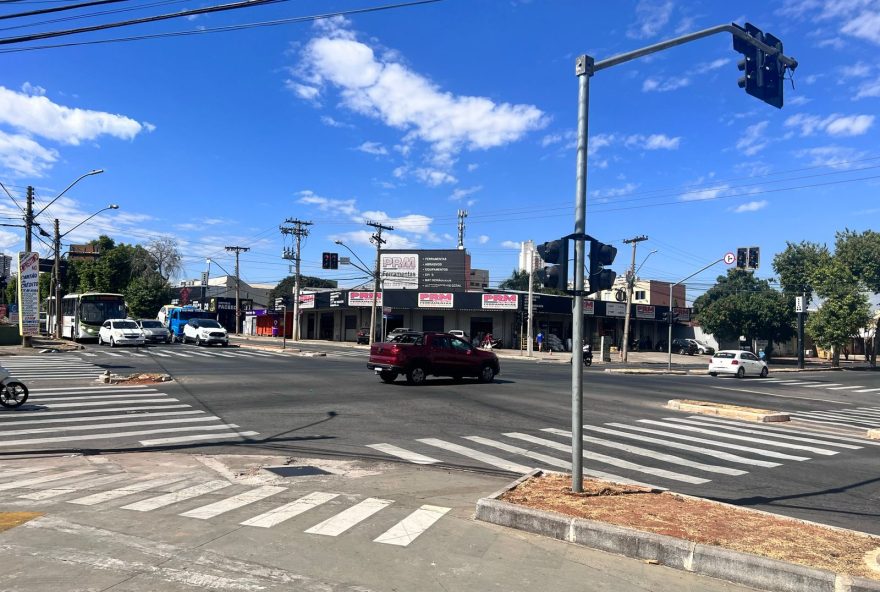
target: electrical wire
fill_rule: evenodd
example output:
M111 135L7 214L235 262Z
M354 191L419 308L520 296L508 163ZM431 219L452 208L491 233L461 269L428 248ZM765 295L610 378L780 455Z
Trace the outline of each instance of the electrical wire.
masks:
M61 6L57 6L50 8L45 8L23 12L4 15L0 15L0 20L33 16L69 10L73 10L93 6L102 5L130 1L128 0L91 0L91 1L75 4L69 4Z
M125 8L121 8L98 11L75 15L27 23L0 28L0 31L5 31L31 27L42 26L62 22L66 22L107 15L142 10L155 7L182 3L187 0L161 0L148 4L144 4Z

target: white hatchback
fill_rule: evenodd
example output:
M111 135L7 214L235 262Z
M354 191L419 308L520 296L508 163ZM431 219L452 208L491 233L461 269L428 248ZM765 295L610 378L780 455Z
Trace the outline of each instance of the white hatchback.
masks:
M112 347L119 345L133 345L140 346L145 344L145 335L134 320L126 319L111 319L104 322L99 330L98 341L98 345L108 344Z
M716 376L719 374L730 374L735 376L741 378L747 375L757 375L761 377L766 377L769 372L766 362L760 359L750 352L746 351L732 350L722 350L715 353L710 361L708 369L711 376Z

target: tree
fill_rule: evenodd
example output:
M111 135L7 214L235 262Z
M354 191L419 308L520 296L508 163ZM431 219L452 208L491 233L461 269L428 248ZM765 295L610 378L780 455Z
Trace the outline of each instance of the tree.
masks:
M300 286L301 290L307 288L338 288L338 283L334 280L328 280L316 277L300 275ZM295 282L295 276L291 275L283 279L269 294L269 299L274 301L275 298L287 296L292 296Z
M154 259L156 263L158 273L167 280L179 274L182 270L182 260L176 239L168 237L154 239L147 245L146 250Z
M845 231L836 233L835 257L840 258L841 262L846 265L854 276L863 282L868 289L875 294L880 292L880 233L868 230L860 234L847 228Z
M166 280L156 272L136 277L130 282L124 292L130 315L134 317L143 317L150 318L155 317L161 306L170 301L171 297L171 290Z
M17 289L17 278L18 277L14 276L9 278L6 288L6 302L9 304L16 303L18 302Z
M758 279L749 271L738 269L730 269L726 276L719 276L716 285L694 301L694 313L704 330L724 340L737 340L742 334L749 339L765 339L772 343L787 341L794 335L794 311L788 299L781 293L773 289L767 280Z
M810 278L816 292L823 300L818 310L810 314L807 321L806 330L818 345L827 349L832 349L832 367L839 367L841 348L847 345L870 320L870 307L864 286L840 257L835 256L831 261L815 270Z
M504 290L509 290L528 291L529 287L529 273L526 271L519 271L514 269L510 277L499 284L499 289ZM556 289L543 286L536 273L533 283L533 291L548 294L565 294L565 292Z
M809 302L813 291L813 287L810 282L810 278L816 269L829 262L831 255L826 245L804 241L799 243L786 242L786 249L775 256L773 260L773 268L778 277L783 290L788 295L798 295L805 293Z

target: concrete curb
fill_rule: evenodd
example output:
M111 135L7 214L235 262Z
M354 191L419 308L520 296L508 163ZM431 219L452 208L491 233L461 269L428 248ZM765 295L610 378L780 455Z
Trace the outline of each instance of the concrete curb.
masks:
M701 404L674 399L667 402L667 408L684 412L709 415L754 422L786 422L790 421L789 415L781 412L758 409L749 410L731 405L709 403Z
M669 567L773 592L880 592L880 582L874 581L807 567L750 554L629 528L520 506L496 499L529 478L542 474L542 470L535 470L488 497L477 501L475 519L645 561L650 561Z

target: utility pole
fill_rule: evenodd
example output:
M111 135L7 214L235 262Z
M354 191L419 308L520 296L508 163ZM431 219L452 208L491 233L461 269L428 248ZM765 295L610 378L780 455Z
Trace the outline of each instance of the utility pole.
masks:
M54 293L55 297L54 302L54 331L47 326L47 333L54 333L56 338L61 338L61 325L60 318L61 306L60 297L61 293L60 270L61 241L60 228L60 221L56 218L54 221L54 245L55 257L53 273L54 279Z
M533 355L533 290L533 276L536 256L534 251L530 251L529 272L528 296L527 311L527 355L530 359Z
M386 241L382 237L383 230L391 231L394 228L390 226L385 226L378 222L365 222L377 231L371 238L376 243L376 259L374 273L374 283L372 303L370 330L370 339L369 344L373 345L376 327L377 314L377 294L379 289L380 271L380 261L381 247Z
M629 334L631 310L636 270L635 271L636 259L636 249L639 242L648 240L648 236L641 235L633 238L624 240L624 244L632 244L632 254L631 267L630 271L627 275L627 306L625 314L625 319L622 350L622 361L626 363L628 356Z
M236 303L235 312L236 334L240 336L241 330L241 320L240 297L240 284L239 261L239 257L240 253L249 251L250 249L246 247L234 246L226 246L225 250L229 252L234 252L236 259L235 265L236 287Z
M287 235L292 234L295 238L295 251L293 255L295 266L294 302L293 311L292 340L297 342L299 339L300 325L299 321L300 307L300 275L301 253L301 239L309 235L308 226L312 225L312 222L308 222L297 219L286 219L284 224L294 224L293 228L281 226L280 230L283 235ZM284 257L289 259L288 251L285 251ZM284 310L286 325L286 307Z
M461 250L465 249L463 244L465 229L465 224L464 219L468 216L468 212L460 208L457 213L458 217L458 244L457 249Z
M805 365L804 356L804 320L806 312L807 302L807 295L805 290L796 305L797 318L798 344L797 364L799 369L804 369Z
M32 230L34 215L33 216L34 187L28 185L26 195L25 226L25 253L30 253L32 249ZM22 335L22 347L28 348L32 347L32 339L30 335ZM19 311L20 319L23 312L21 302L19 302ZM19 285L19 293L22 293L21 288ZM22 280L19 276L19 282Z

